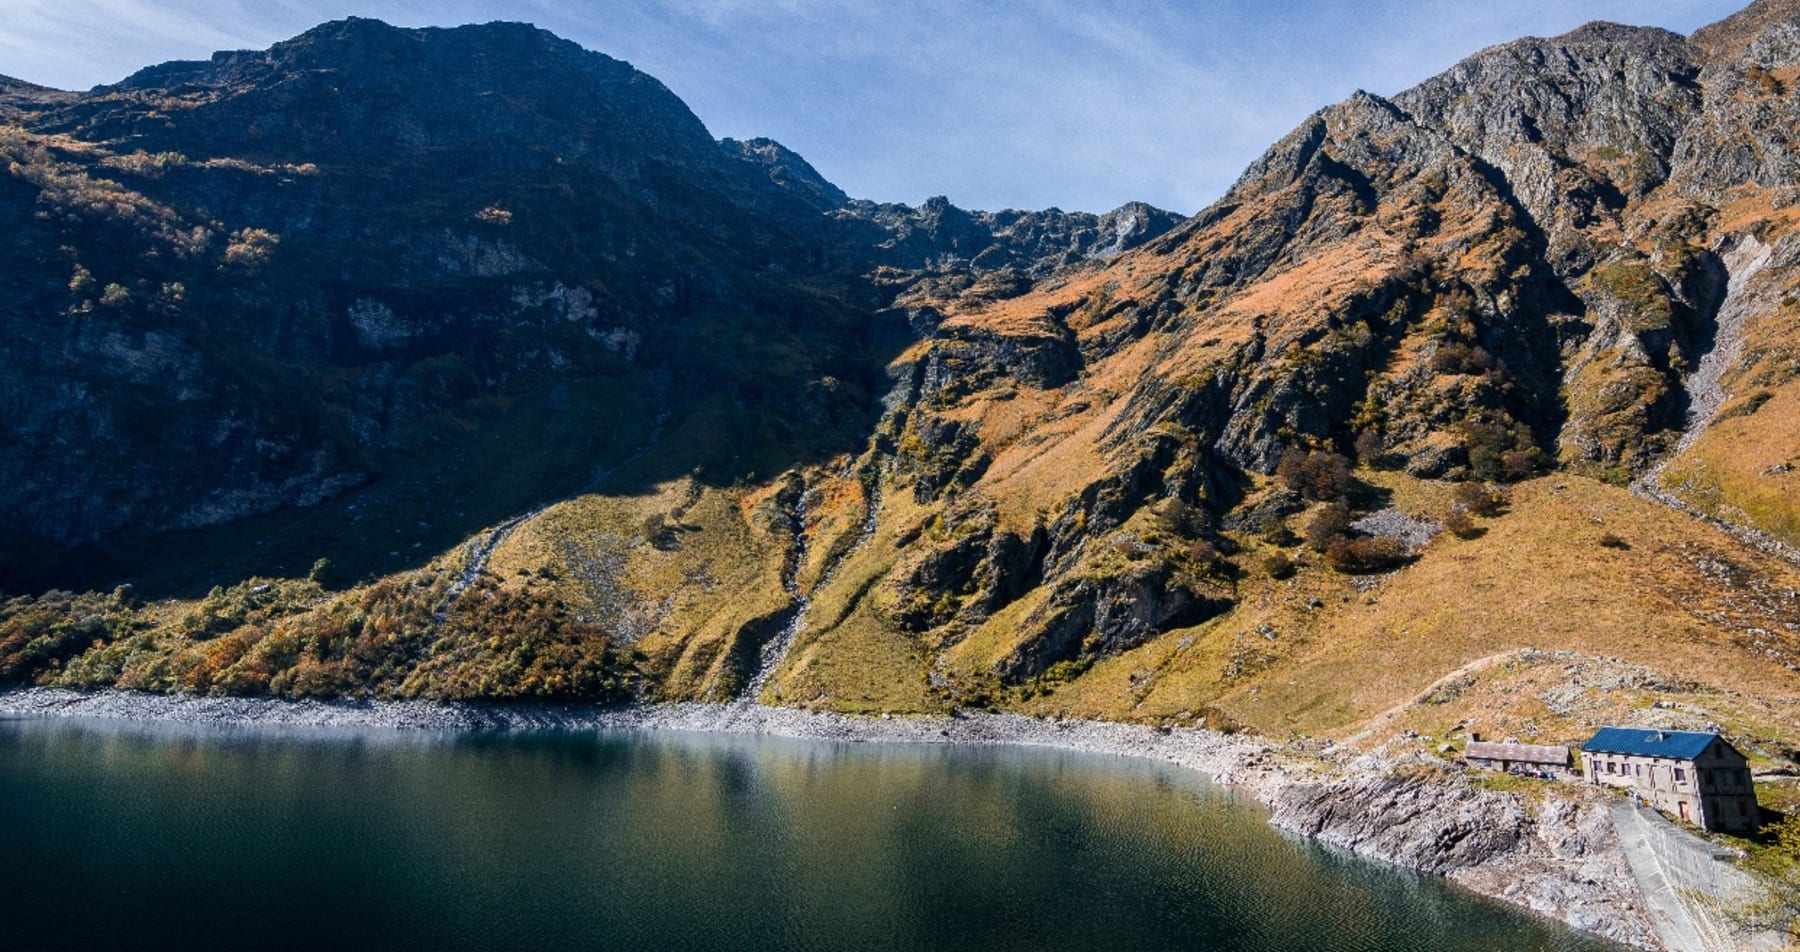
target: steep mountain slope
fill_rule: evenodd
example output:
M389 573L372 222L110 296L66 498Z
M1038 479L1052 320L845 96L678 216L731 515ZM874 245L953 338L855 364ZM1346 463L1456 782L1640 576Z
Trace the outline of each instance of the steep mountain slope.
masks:
M905 325L876 313L888 292L862 278L882 226L824 216L848 200L777 143L716 143L676 96L630 66L520 24L410 31L355 18L325 25L273 48L145 69L117 85L78 95L16 85L4 90L0 218L9 226L3 328L17 348L0 387L9 451L0 457L0 507L11 532L0 571L14 589L142 576L169 561L165 532L231 525L270 512L251 532L209 532L176 541L206 569L191 576L298 571L328 555L352 578L409 564L486 523L583 488L655 437L688 437L678 471L726 483L858 444L872 421L881 366L906 340ZM908 243L930 257L930 237Z
M1762 2L1693 38L1608 24L1492 48L1391 99L1360 93L1315 115L1257 160L1221 201L1189 220L1138 205L1107 213L969 213L936 199L916 209L852 201L796 155L767 140L715 143L662 87L621 65L520 27L404 32L360 21L330 25L271 51L156 68L97 94L9 94L10 208L23 309L8 313L30 359L3 384L23 450L0 459L24 526L61 542L104 537L124 579L155 577L118 533L213 522L207 533L151 542L193 577L240 583L196 600L139 604L132 593L16 599L0 621L0 675L51 682L174 690L472 697L742 698L869 712L975 705L1367 738L1468 728L1558 739L1618 716L1724 724L1760 758L1791 759L1800 741L1800 570L1627 487L1666 492L1746 528L1798 539L1793 485L1794 104L1800 11ZM546 104L539 74L481 75L420 106L440 62L514 57L512 43L588 91ZM315 554L344 565L298 579Z

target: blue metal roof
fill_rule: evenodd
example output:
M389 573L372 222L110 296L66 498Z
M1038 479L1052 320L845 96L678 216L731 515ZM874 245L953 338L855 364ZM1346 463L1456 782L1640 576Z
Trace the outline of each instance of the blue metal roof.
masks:
M1581 748L1585 752L1612 753L1685 759L1696 759L1719 735L1711 732L1676 731L1621 727L1603 727Z

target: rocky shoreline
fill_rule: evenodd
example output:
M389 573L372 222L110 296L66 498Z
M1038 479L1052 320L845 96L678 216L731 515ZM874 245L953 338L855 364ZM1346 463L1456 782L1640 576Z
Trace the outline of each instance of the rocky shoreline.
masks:
M946 718L861 717L748 704L682 704L601 708L578 705L496 706L433 702L280 700L30 688L0 693L0 716L64 716L180 723L466 731L592 730L665 730L768 735L829 741L1025 745L1159 760L1202 772L1214 781L1241 789L1269 807L1272 825L1367 858L1446 877L1459 885L1628 945L1651 949L1659 946L1604 803L1549 799L1529 806L1521 795L1478 787L1464 774L1425 762L1291 747L1244 735L1080 720L1045 720L1009 714L962 713Z

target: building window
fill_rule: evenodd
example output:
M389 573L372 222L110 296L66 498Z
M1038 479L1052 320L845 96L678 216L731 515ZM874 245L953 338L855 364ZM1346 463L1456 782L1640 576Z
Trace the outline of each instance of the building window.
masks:
M1674 774L1674 780L1677 782L1685 782L1686 778L1685 772L1682 768L1676 767L1673 772Z

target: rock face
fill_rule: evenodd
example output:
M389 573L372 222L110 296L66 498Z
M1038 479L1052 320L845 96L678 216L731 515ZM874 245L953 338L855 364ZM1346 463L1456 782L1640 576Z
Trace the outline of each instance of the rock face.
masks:
M840 221L873 226L876 230L870 237L878 261L894 267L951 273L962 272L1016 271L1032 277L1044 277L1059 268L1086 261L1106 261L1164 234L1184 220L1183 216L1134 201L1101 215L1060 210L983 212L963 210L940 195L918 207L857 201L842 205L836 214Z
M1528 834L1528 819L1512 798L1464 786L1456 788L1448 795L1439 787L1394 777L1346 780L1319 786L1299 786L1281 795L1274 806L1274 824L1358 853L1442 875L1483 862L1517 847Z
M16 541L0 559L7 588L93 582L135 568L114 542L231 523L266 512L312 508L365 484L413 495L449 494L448 468L491 486L519 484L444 530L440 542L581 484L643 443L652 419L681 417L701 403L723 404L722 423L779 452L715 454L720 480L780 469L834 445L854 446L872 422L882 363L902 341L873 310L888 293L863 278L876 259L956 257L962 237L837 215L849 200L798 156L769 140L715 142L686 106L655 80L622 63L519 23L415 31L349 18L271 47L152 67L92 93L58 93L10 80L0 88L0 148L10 173L0 178L0 222L6 225L0 328L13 343L0 387L7 450L0 454L0 513ZM1052 216L1062 225L1005 253L1004 264L1033 272L1128 245L1171 216L1143 207L1124 217ZM485 437L535 443L510 459L504 480L465 457ZM890 227L913 252L887 250ZM384 567L346 552L358 572Z
M1408 778L1389 773L1360 773L1328 783L1300 783L1283 787L1271 795L1272 824L1382 862L1424 870L1631 946L1651 948L1659 945L1622 852L1605 805L1553 798L1529 812L1519 797L1476 787L1465 777Z

